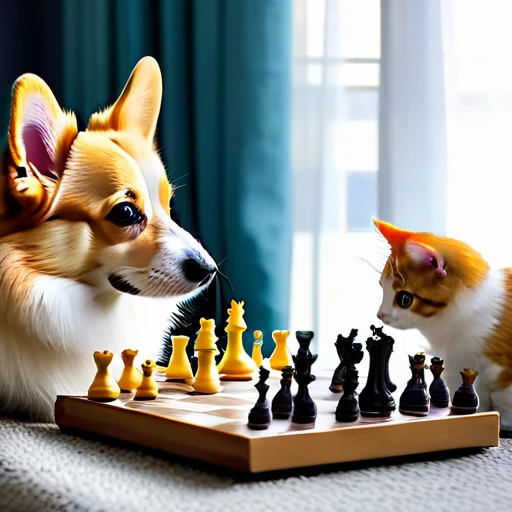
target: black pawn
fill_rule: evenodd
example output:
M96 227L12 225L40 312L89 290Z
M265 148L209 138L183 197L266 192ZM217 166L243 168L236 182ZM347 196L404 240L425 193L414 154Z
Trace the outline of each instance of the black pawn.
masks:
M430 369L433 376L433 380L429 388L430 399L433 406L440 408L446 408L449 406L450 398L450 394L445 382L441 377L441 375L444 370L444 360L438 357L432 357Z
M294 377L298 385L298 391L294 398L293 405L294 403L292 421L293 423L304 424L314 423L317 415L317 408L309 393L308 385L317 378L311 374L311 366L316 360L318 356L311 353L309 347L311 341L314 335L313 331L296 331L296 336L299 343L299 349L296 356L292 356L295 366L295 372Z
M424 416L428 415L430 403L424 376L425 362L425 354L421 352L409 357L412 376L408 382L405 389L400 397L399 408L401 414L413 416Z
M389 417L396 408L396 404L386 384L386 376L388 373L386 366L389 360L394 341L390 336L383 335L382 328L376 328L372 325L371 327L374 334L366 340L366 348L369 353L370 360L368 378L366 384L359 397L360 416L371 417Z
M463 383L454 394L452 402L452 412L457 415L470 414L476 413L479 405L479 399L475 391L473 384L478 375L478 371L475 371L469 368L466 368L460 372L463 380Z
M266 398L269 387L265 382L269 378L270 371L262 366L259 369L260 380L255 384L255 388L258 389L259 397L255 405L249 413L248 420L248 428L255 430L263 430L268 428L271 421L270 404Z
M359 383L358 378L358 371L353 365L347 369L343 383L343 395L340 399L336 411L336 420L340 422L354 422L360 417L360 411L358 403L358 397L356 391Z
M286 366L281 369L282 374L282 378L280 382L281 388L276 394L272 402L271 409L272 407L272 415L274 419L289 419L293 409L293 404L291 390L291 385L292 377L294 372L292 366Z

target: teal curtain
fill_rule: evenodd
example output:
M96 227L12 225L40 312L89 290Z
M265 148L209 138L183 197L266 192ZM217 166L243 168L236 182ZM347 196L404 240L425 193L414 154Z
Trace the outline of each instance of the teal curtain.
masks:
M46 0L42 2L35 2L31 0L17 0L13 2L2 2L0 13L0 151L7 142L7 132L10 111L11 89L14 81L22 74L28 72L40 75L50 86L58 99L62 99L62 39L61 35L62 19L62 0Z
M291 214L291 180L289 159L291 42L291 0L48 0L41 2L20 0L6 3L0 17L0 47L5 50L0 61L0 142L5 143L8 122L11 85L24 72L38 73L50 85L61 105L76 112L83 129L91 113L113 102L119 94L136 62L144 55L153 55L161 65L164 81L164 95L158 133L159 144L170 179L178 188L173 209L175 219L201 241L221 265L221 269L232 281L238 300L245 300L249 333L244 337L247 344L251 344L250 330L261 329L269 340L271 330L288 328L288 314L292 223ZM217 307L216 322L223 329L226 319L226 310L233 295L226 281L219 279L216 284ZM266 347L266 356L273 346L270 342Z
M173 0L148 2L143 0L86 0L63 2L63 104L77 112L79 120L85 123L92 112L116 99L138 58L152 54L160 63L164 80L163 104L157 137L170 179L178 186L174 207L178 222L195 235L219 262L225 260L220 269L231 279L238 300L244 300L249 331L260 328L269 339L271 330L288 328L288 316L292 226L291 211L290 134L291 0ZM226 282L219 279L221 314L217 321L225 325L226 309L233 296ZM249 333L245 338L247 346L253 342ZM271 348L267 343L266 356Z

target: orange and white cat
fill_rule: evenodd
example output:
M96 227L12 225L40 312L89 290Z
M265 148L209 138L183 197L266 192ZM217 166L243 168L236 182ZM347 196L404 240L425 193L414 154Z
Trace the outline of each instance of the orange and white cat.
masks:
M143 358L156 356L161 345L164 329L177 299L194 294L210 282L216 271L216 265L210 256L194 238L170 219L169 202L173 192L153 141L163 92L160 68L154 59L147 57L138 62L115 105L91 116L86 131L78 131L75 116L61 109L47 84L35 75L25 74L14 83L8 141L0 172L0 412L22 414L36 420L52 420L55 397L60 393L85 393L94 378L95 368L92 356L95 350L107 349L119 355L126 348L138 349Z
M388 223L376 220L375 225L391 246L391 253L385 265L380 281L383 291L383 300L377 315L387 325L401 329L416 328L425 336L435 354L445 359L446 370L443 375L452 395L462 382L459 371L467 367L478 370L479 375L474 384L480 399L479 411L496 410L500 412L502 429L512 430L512 269L492 269L476 251L466 244L456 240L427 233L402 230Z

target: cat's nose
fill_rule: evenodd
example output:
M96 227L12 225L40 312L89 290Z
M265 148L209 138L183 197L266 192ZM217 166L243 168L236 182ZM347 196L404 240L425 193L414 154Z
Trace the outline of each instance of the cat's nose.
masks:
M385 316L380 310L378 311L376 316L377 316L379 320L384 321L384 316Z
M184 275L186 279L194 283L198 283L198 287L208 283L215 273L217 269L214 265L207 264L199 259L192 257L190 257L184 261L182 265L182 270Z

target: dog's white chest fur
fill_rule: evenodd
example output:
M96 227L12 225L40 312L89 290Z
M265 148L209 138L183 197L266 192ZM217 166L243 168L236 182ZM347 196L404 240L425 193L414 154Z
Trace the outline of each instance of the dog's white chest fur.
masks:
M52 420L54 400L57 394L85 394L94 377L96 369L93 358L93 351L109 349L116 355L111 369L116 378L122 364L119 353L126 348L138 349L140 358L155 358L161 346L163 335L175 303L173 299L142 298L110 291L98 295L95 288L62 278L39 277L31 291L31 296L25 309L15 313L7 307L0 310L0 393L2 404L8 412L29 410L41 419Z
M138 349L140 359L154 358L161 344L165 327L177 299L189 298L209 285L218 270L214 260L193 236L173 221L170 215L170 201L173 193L155 143L155 135L162 98L162 76L157 62L150 56L138 61L116 103L90 116L86 131L79 131L74 113L63 111L48 85L38 76L26 73L13 84L8 144L0 169L0 289L0 412L25 412L32 418L52 420L55 396L60 393L86 393L96 370L92 354L98 350L111 350L116 356L111 366L114 374L123 349Z

